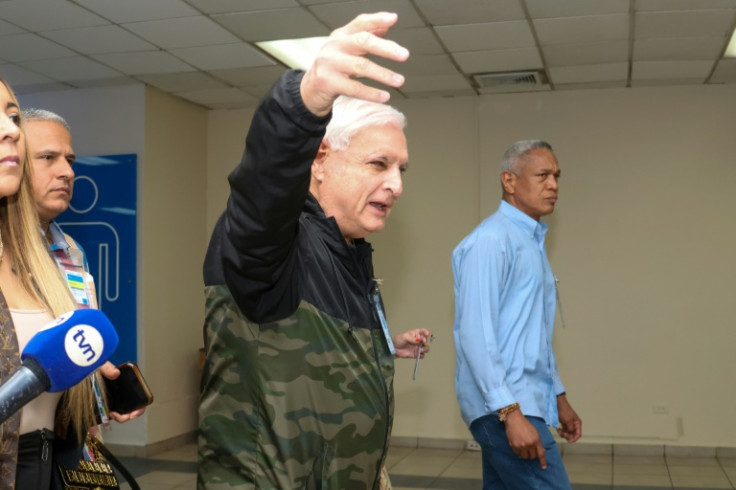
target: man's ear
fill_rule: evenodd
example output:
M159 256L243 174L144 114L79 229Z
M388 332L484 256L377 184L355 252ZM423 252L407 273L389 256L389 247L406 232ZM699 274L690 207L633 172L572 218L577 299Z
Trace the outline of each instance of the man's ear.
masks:
M501 174L501 182L505 193L510 194L514 194L515 187L516 175L509 171L503 171Z
M311 171L312 179L318 182L322 182L326 170L325 168L326 162L331 152L330 143L323 139L320 145L311 167Z

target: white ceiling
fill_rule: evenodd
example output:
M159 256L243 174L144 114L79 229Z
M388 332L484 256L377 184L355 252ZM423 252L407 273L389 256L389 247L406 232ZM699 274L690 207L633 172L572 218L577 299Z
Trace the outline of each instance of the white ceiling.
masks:
M736 60L722 57L736 23L736 0L0 0L0 73L19 94L141 82L209 108L236 108L254 104L285 68L253 45L255 41L327 35L360 13L385 10L399 13L399 22L388 36L407 47L412 54L407 63L390 65L408 77L405 86L393 96L411 98L516 91L620 87L651 85L736 83ZM523 71L542 72L529 83L479 88L472 74Z

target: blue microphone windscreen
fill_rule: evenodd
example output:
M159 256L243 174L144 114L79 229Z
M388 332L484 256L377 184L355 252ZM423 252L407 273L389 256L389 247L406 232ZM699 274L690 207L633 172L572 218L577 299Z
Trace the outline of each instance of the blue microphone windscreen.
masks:
M80 309L68 313L58 318L46 326L32 337L21 354L21 359L32 358L41 366L48 375L51 382L50 392L63 391L77 384L110 358L118 344L118 336L112 324L105 314L95 309Z

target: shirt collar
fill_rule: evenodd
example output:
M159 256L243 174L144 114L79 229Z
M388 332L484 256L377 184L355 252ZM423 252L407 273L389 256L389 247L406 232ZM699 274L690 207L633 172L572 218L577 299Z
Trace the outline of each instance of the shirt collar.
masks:
M498 210L509 218L527 232L531 237L535 237L541 241L543 241L549 226L541 220L535 220L522 211L507 202L502 200Z
M51 237L51 245L49 246L49 250L52 251L60 249L65 250L69 249L70 247L69 243L67 242L63 233L60 226L53 220L49 224L49 233Z

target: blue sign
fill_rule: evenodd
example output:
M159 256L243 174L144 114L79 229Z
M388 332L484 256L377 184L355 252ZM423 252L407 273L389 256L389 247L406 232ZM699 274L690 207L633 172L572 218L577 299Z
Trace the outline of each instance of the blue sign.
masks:
M120 341L110 361L117 365L127 361L137 361L137 276L136 235L137 213L137 156L133 154L102 156L78 157L73 165L75 173L73 196L68 210L59 216L56 220L65 232L72 236L83 247L88 259L90 271L95 280L98 306L110 319L118 334Z

